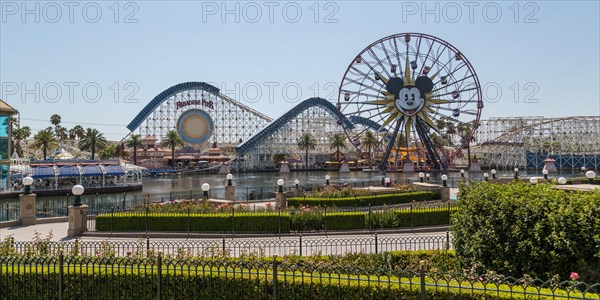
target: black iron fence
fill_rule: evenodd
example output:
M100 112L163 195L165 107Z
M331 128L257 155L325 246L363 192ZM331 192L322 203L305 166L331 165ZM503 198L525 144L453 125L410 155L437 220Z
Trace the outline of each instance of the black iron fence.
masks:
M83 257L60 253L56 256L43 257L9 256L0 256L0 299L214 299L440 299L598 299L599 285L591 285L575 280L562 281L504 277L492 274L442 273L428 271L424 266L416 270L405 270L386 265L367 267L274 259L253 260L243 259L185 259L166 257L161 254L147 258Z
M0 243L0 256L12 255L41 256L53 256L62 253L78 256L140 257L147 257L160 253L166 256L204 257L223 256L229 257L252 256L262 257L275 255L280 256L296 255L301 256L324 255L342 255L350 253L380 253L392 251L441 250L452 249L451 237L449 233L432 235L412 236L403 236L375 233L348 237L304 236L300 235L277 238L232 238L226 237L202 239L175 240L155 239L147 237L132 241L99 241L77 240L66 242L54 242L41 239L28 242L18 241L8 238Z

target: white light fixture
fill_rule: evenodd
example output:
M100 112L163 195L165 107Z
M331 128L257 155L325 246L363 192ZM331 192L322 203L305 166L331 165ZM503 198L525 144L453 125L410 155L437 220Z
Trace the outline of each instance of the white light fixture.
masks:
M530 183L535 185L536 184L538 183L538 178L536 177L531 177L529 180Z
M31 194L31 186L33 183L33 178L29 176L22 178L22 182L25 187L24 192L24 194Z
M445 174L444 174L441 176L442 182L443 187L447 187L447 182L448 176Z
M567 180L563 177L559 177L557 181L559 185L560 184L563 185L567 183Z
M488 181L489 174L488 173L484 173L483 175L484 179L484 181Z
M491 169L492 179L496 179L496 173L497 173L496 169Z
M421 173L418 173L419 180L421 183L424 182L424 178L425 174L423 172L419 172Z
M590 170L591 171L586 172L586 174L585 174L588 179L588 184L593 184L593 181L596 176L596 173L594 171Z
M227 183L228 186L232 186L232 183L233 175L230 173L226 175L226 178L228 182Z
M548 175L549 171L547 169L543 169L542 172L544 179L548 179Z
M326 175L325 177L326 181L326 185L329 185L330 175Z
M75 200L73 206L80 206L82 205L81 200L81 196L84 192L84 187L80 185L76 185L72 187L72 194L75 195Z
M279 193L283 193L283 190L284 180L280 178L280 179L277 180L278 190Z
M301 182L297 179L294 181L296 189L300 188L299 187L299 183Z
M208 200L209 196L208 193L210 189L210 185L207 183L203 183L201 186L201 188L203 192L203 198L205 201Z

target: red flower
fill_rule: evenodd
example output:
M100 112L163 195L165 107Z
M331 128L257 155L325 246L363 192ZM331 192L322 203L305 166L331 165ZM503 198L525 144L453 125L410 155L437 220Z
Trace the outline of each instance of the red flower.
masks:
M580 277L578 273L574 272L571 272L570 277L571 280L576 280L580 278L578 277Z

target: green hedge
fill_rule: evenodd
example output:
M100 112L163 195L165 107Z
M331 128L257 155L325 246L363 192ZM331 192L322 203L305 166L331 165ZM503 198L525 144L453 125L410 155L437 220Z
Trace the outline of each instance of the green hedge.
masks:
M148 213L148 221L145 214L132 214L124 212L124 213L105 214L96 216L96 231L109 231L124 232L131 231L145 231L148 223L148 231L184 232L188 231L197 232L231 232L233 227L234 231L239 232L263 232L268 233L289 232L290 228L289 214L285 213L278 214L278 213L236 213L232 219L232 214L183 214L171 213L167 214L161 213Z
M438 193L423 191L416 192L410 192L394 194L386 194L350 197L342 198L321 198L299 197L288 198L288 205L293 207L308 206L334 206L339 207L362 206L366 206L370 205L374 206L400 204L409 203L413 201L426 201L439 199L440 197Z
M254 213L246 212L234 213L233 218L231 213L216 213L210 214L192 213L188 214L171 212L167 213L153 212L149 213L147 222L145 212L124 212L96 215L96 232L138 232L147 230L154 232L240 232L283 233L301 231L341 230L359 230L383 228L405 228L449 225L449 208L444 206L436 208L416 208L412 210L377 210L361 212L348 212L330 211L323 209L317 209L305 211L268 212Z

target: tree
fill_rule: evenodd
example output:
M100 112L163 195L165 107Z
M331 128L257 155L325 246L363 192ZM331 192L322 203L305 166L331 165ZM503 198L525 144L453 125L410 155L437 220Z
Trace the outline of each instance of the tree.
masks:
M67 133L67 129L65 127L58 125L56 125L55 128L55 134L58 140L62 141L63 140L67 139L68 135Z
M76 137L76 138L80 140L85 136L85 132L84 128L80 125L76 125L71 129Z
M95 154L96 150L100 150L104 148L108 145L106 138L104 138L103 134L98 131L97 129L87 128L86 132L83 138L79 142L79 148L83 151L91 151L91 159L94 160L95 158Z
M367 130L364 135L362 141L363 145L367 146L368 152L369 165L371 168L371 155L372 149L378 145L378 141L376 136L375 135L371 130Z
M341 134L338 133L333 135L331 140L330 143L330 149L336 149L337 161L340 161L340 148L346 148L346 138Z
M178 146L183 146L184 142L182 138L179 136L175 130L169 130L163 139L162 139L160 144L161 146L171 148L171 165L173 166L175 162L175 147Z
M115 144L111 144L99 151L98 155L100 158L101 159L106 159L111 158L116 156L117 151L117 147Z
M61 116L57 114L53 114L50 118L50 123L56 127L61 123Z
M137 165L137 149L143 147L143 144L142 139L140 134L132 134L128 140L126 142L126 146L130 148L133 148L133 161L134 165Z
M316 147L316 141L313 136L309 133L306 133L302 134L299 141L298 142L298 146L300 150L305 150L305 168L308 168L308 151L310 150L314 150Z
M34 148L41 148L43 152L43 159L46 160L47 158L47 150L49 149L56 148L58 145L51 128L49 129L47 129L40 131L34 136L33 141L31 145Z

